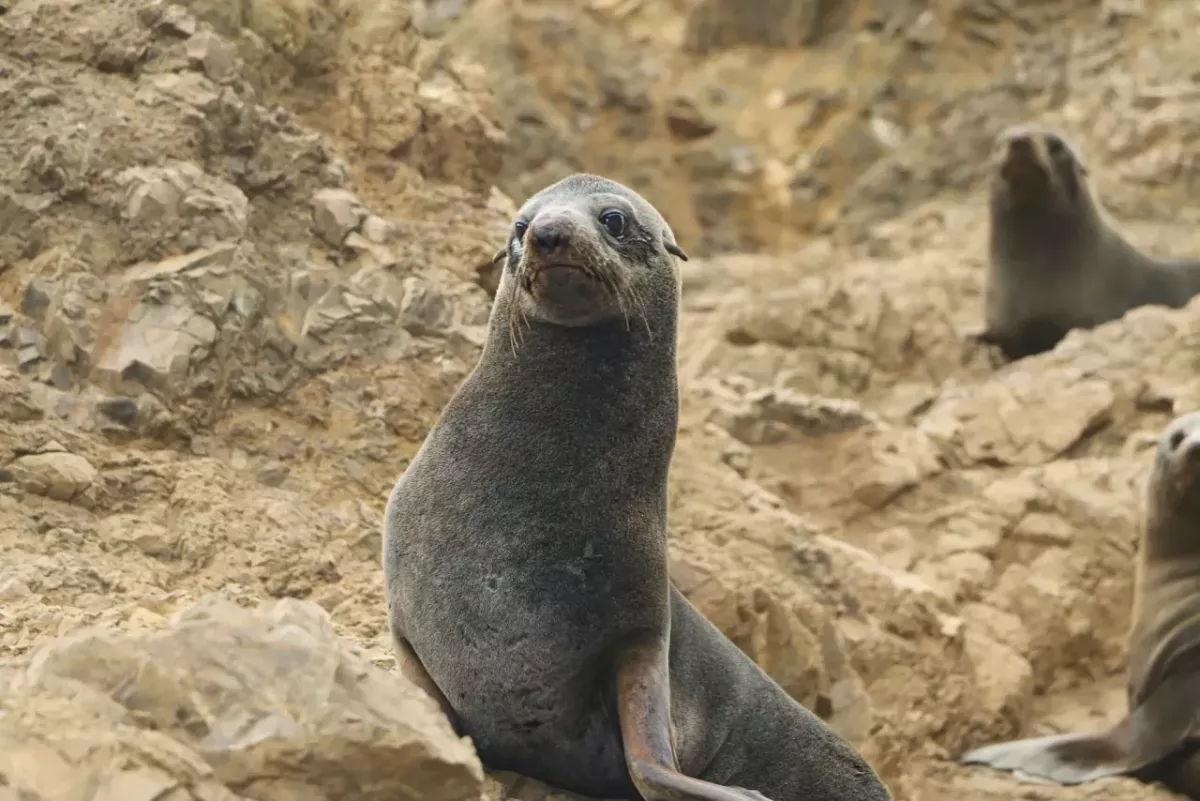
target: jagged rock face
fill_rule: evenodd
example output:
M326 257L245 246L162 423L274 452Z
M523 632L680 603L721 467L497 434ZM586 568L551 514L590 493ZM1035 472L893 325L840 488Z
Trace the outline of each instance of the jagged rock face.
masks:
M686 251L680 345L682 420L671 480L671 577L700 609L791 693L860 747L902 801L1029 798L1059 801L1173 797L1125 778L1059 789L952 764L963 748L1037 727L1090 728L1122 711L1125 639L1149 447L1169 416L1200 407L1200 300L1181 310L1141 309L1093 331L1073 333L1053 352L1002 367L964 338L979 322L986 235L983 181L991 134L1007 123L1038 116L1081 142L1101 197L1139 245L1166 255L1200 254L1194 186L1194 4L984 4L771 3L750 15L733 2L532 2L0 0L0 647L0 800L566 799L528 777L486 772L422 694L393 672L380 567L380 518L387 492L480 352L497 268L490 262L524 196L572 169L595 169L639 188L665 211Z
M434 26L439 35L486 65L496 91L495 109L511 141L498 181L508 194L522 198L548 181L580 168L602 172L636 187L656 203L694 255L756 251L789 254L817 232L867 245L874 224L939 196L968 193L984 174L991 140L1003 127L1048 112L1060 117L1072 134L1092 135L1102 154L1137 158L1127 166L1137 182L1155 185L1155 193L1133 192L1126 201L1140 213L1172 214L1194 194L1197 177L1187 153L1200 134L1188 99L1144 85L1134 76L1154 74L1153 83L1191 84L1185 53L1191 41L1172 32L1193 23L1196 10L1182 3L1068 2L1033 3L788 0L717 0L572 3L565 0L480 0L470 3L430 3L454 9ZM1151 44L1162 56L1150 65L1138 50Z
M458 739L428 696L370 663L360 649L335 634L329 614L315 603L286 598L251 610L212 595L181 611L165 630L138 633L95 630L64 637L34 653L27 668L4 673L0 742L5 744L0 774L13 797L222 800L246 798L311 799L439 799L446 801L481 797L484 773L468 741ZM94 795L79 795L90 784Z

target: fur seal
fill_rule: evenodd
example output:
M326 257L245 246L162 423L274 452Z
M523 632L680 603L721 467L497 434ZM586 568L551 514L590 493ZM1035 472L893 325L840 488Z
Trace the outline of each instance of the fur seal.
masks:
M998 346L1007 359L1014 360L1052 349L1072 328L1089 328L1121 317L1131 308L1152 304L1181 308L1200 290L1200 261L1185 259L1159 260L1139 250L1121 234L1090 189L1088 172L1074 148L1060 135L1035 124L1006 128L997 138L990 190L989 264L985 290L985 326L975 339Z
M1160 440L1149 485L1145 525L1135 573L1135 590L1128 650L1128 714L1110 729L1091 733L1060 734L990 745L967 752L960 761L1031 775L1063 784L1079 784L1110 775L1127 774L1148 782L1161 781L1178 791L1200 800L1200 496L1200 412L1175 418L1166 428Z
M449 713L458 732L470 736L485 766L520 773L586 796L653 801L884 801L890 794L867 762L819 718L797 703L689 603L669 581L667 561L667 481L679 417L676 354L681 275L674 257L687 259L658 210L629 188L601 177L577 173L539 191L520 208L501 256L505 261L483 352L391 493L385 514L383 555L390 624L398 657Z

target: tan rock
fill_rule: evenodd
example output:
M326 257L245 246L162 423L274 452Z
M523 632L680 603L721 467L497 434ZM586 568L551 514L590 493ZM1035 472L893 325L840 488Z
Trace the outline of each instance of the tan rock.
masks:
M983 386L971 393L958 390L946 393L927 417L921 428L965 464L993 462L1016 465L1040 464L1058 456L1109 418L1115 398L1112 388L1102 380L1082 379L1077 370L1063 369L1036 375L1020 369L1008 372L1000 382ZM1027 410L1035 400L1042 414L1030 415Z
M65 452L49 452L19 457L8 466L8 470L19 485L28 492L61 501L70 501L75 499L95 482L98 472L83 456Z
M189 72L187 73L164 73L153 77L151 83L156 90L171 98L188 104L201 111L210 112L216 108L219 96L219 88L206 76Z
M164 387L180 381L186 376L191 365L206 354L217 338L218 330L211 320L199 314L181 298L174 298L167 304L144 302L137 305L129 314L117 340L101 358L97 369L114 385L122 381L136 381L151 387Z
M457 801L482 797L483 773L468 741L456 738L434 703L422 691L369 664L358 650L335 635L328 615L314 604L289 599L248 610L222 598L210 597L178 614L166 631L133 633L86 631L49 644L34 655L25 673L9 679L10 691L0 695L1 785L42 798L62 798L87 781L100 789L88 798L134 801L156 799L178 786L205 787L209 798L234 799L251 787L252 797L304 801L342 798L349 786L363 799Z
M226 83L237 77L239 66L235 49L227 42L213 31L198 31L187 40L186 48L189 61L196 67L202 69L209 78L218 83Z
M28 385L20 379L19 375L6 367L0 366L0 418L16 422L21 422L40 418L44 413L36 403Z
M367 211L352 192L340 189L322 189L313 197L312 216L314 230L323 241L335 247L341 246L348 234L356 229L367 215Z

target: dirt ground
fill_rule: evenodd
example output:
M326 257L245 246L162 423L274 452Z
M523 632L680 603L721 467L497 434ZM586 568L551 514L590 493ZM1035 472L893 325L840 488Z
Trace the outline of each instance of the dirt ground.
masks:
M983 187L992 137L1007 124L1036 120L1060 130L1081 148L1104 204L1141 247L1161 255L1200 255L1200 74L1194 63L1200 8L1189 0L937 0L931 3L689 0L0 0L0 687L0 801L268 801L564 798L524 777L487 773L423 696L393 675L380 565L380 520L387 494L480 350L489 308L490 259L526 195L574 170L598 171L636 187L663 211L687 252L680 348L682 418L671 488L671 572L682 591L776 680L863 750L900 801L1175 799L1124 777L1066 789L954 764L964 749L1006 737L1099 726L1123 713L1125 640L1150 447L1170 417L1200 407L1200 300L1180 311L1146 307L1090 332L1073 332L1055 351L1001 367L966 338L980 324L986 224Z

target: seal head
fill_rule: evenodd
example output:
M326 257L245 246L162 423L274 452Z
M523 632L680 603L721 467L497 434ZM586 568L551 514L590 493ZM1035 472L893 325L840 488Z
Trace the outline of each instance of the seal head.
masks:
M1036 125L1026 124L1007 128L997 138L997 164L993 174L993 191L999 203L1012 209L1021 206L1035 207L1044 212L1074 213L1074 207L1086 190L1085 182L1088 172L1078 154L1061 135Z
M1059 134L1035 124L1025 124L1004 129L996 140L991 186L992 248L1010 259L1042 254L1047 250L1077 249L1080 242L1095 236L1097 212L1087 184L1088 172L1076 150ZM1077 259L1066 260L1064 267L1072 268ZM1036 260L1040 267L1051 263L1043 258Z
M1148 531L1154 532L1178 528L1181 522L1191 521L1193 528L1200 519L1200 411L1178 417L1168 426L1157 447L1154 472L1150 482ZM1200 529L1194 538L1158 536L1147 538L1146 546L1149 552L1159 554L1185 554L1191 556L1200 556Z
M645 323L644 294L656 284L679 281L673 257L687 259L666 222L652 205L620 184L594 175L576 174L551 185L530 198L517 213L506 245L495 258L506 258L505 274L497 294L509 293L510 302L524 318L564 326L589 326L617 317L640 315Z

